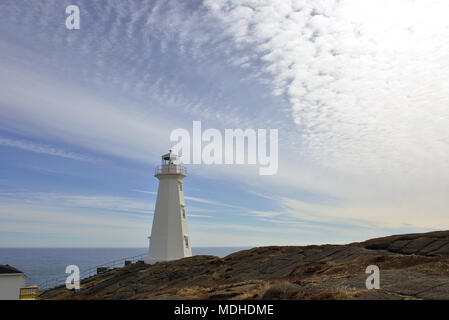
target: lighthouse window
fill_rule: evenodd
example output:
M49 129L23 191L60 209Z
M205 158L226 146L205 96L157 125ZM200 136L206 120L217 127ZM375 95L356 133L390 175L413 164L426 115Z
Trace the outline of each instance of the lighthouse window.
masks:
M179 183L179 187L180 191L183 191L182 187L182 183Z
M186 236L184 236L185 246L187 248L189 248L189 244L188 237Z
M184 206L181 207L182 212L182 216L185 220L186 216L186 211Z

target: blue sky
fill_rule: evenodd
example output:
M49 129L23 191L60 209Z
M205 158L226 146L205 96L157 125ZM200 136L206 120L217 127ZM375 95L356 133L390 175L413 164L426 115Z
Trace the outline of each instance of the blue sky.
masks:
M354 1L41 1L32 2L3 0L0 5L0 247L147 247L158 182L152 172L170 146L169 133L178 127L192 131L192 121L200 119L204 128L279 129L279 172L274 176L259 176L256 165L189 165L184 187L192 246L247 246L350 242L395 233L449 229L448 203L449 177L449 90L449 30L447 1L379 1L376 5ZM81 30L70 30L65 28L65 6L78 4L81 15Z

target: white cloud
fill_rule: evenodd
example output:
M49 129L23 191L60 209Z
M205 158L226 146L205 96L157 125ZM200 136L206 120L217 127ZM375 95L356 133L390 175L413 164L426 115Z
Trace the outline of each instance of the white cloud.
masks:
M23 203L31 205L55 208L69 208L101 210L122 212L127 214L127 216L134 213L136 217L145 217L152 213L155 205L149 201L140 201L130 198L118 196L63 194L59 193L41 192L15 191L2 191L0 194L0 199L3 199L3 203Z
M154 152L158 150L165 150L169 144L169 133L173 125L172 120L165 119L153 114L149 115L130 105L125 109L116 102L110 102L94 95L88 95L80 89L70 88L42 75L36 75L20 68L0 64L1 74L10 76L0 78L0 98L3 128L12 131L17 131L38 138L44 138L79 146L97 153L101 153L148 163L157 158L160 152ZM23 148L27 147L31 149L30 145L21 144ZM33 147L34 152L39 148Z
M188 217L199 218L213 218L212 216L204 215L192 214L188 214Z
M184 196L185 199L188 200L195 202L199 202L200 203L213 205L222 207L239 208L238 206L232 205L217 201L207 199L196 197L188 196Z
M0 137L0 146L4 146L18 148L24 150L31 151L36 153L40 153L76 160L91 162L97 162L98 160L92 157L87 156L72 152L70 152L47 145L40 144L22 140L16 140Z
M134 191L133 189L133 191L146 194L157 195L157 192L142 190L135 189Z
M275 217L281 215L281 212L277 211L270 211L254 210L250 210L249 209L248 214L254 215L260 217Z
M441 141L449 137L449 96L444 85L449 79L449 47L447 43L449 32L446 15L449 11L448 1L378 1L369 3L350 1L260 1L255 3L250 1L211 1L207 2L217 16L225 23L236 42L251 45L247 49L257 52L255 63L262 60L263 70L272 76L272 91L286 94L290 100L294 120L301 128L302 141L308 155L325 166L361 174L365 171L404 173L415 168L424 173L429 164L437 165L437 170L447 169L449 150Z
M0 233L4 236L9 233L16 233L19 238L14 243L0 242L0 247L10 247L19 245L26 247L46 246L57 247L90 247L94 246L109 247L146 247L148 243L145 235L149 233L151 226L151 219L142 219L130 218L130 216L87 214L74 208L70 209L66 207L51 207L33 204L13 203L4 204L4 201L0 207ZM5 241L9 241L7 236Z
M243 208L241 207L221 202L203 198L198 197L186 196L185 194L184 199L187 200L204 204L212 205L222 207L239 208ZM134 190L134 191L147 194L157 195L157 192L141 190ZM194 208L197 210L206 210L204 209Z
M288 135L296 141L286 157L290 162L280 163L279 183L327 193L340 199L344 204L340 207L333 205L322 211L324 220L332 217L366 219L380 223L399 226L406 222L427 227L449 227L449 222L444 217L448 205L447 194L449 187L449 147L447 143L449 135L449 92L446 87L449 80L449 3L445 1L408 0L363 2L354 0L334 1L237 1L206 1L212 13L222 21L224 30L238 44L250 51L252 69L270 77L273 93L284 95L290 103L292 119L297 125L297 135Z

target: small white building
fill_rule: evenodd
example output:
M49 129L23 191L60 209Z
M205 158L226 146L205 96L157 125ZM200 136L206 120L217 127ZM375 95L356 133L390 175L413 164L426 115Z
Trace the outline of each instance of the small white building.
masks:
M19 300L20 292L20 288L24 288L25 286L26 275L21 271L7 264L5 265L0 265L0 300Z
M183 189L183 179L187 176L185 168L180 164L178 155L173 154L170 149L170 152L162 156L162 165L156 168L155 177L159 179L159 185L151 232L148 258L145 262L151 264L160 261L169 261L192 256L192 252L188 230L186 211Z

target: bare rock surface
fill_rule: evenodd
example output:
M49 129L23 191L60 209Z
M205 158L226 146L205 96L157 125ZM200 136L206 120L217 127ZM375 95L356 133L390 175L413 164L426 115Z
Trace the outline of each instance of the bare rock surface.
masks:
M343 245L281 246L261 247L240 251L222 258L204 255L151 265L141 264L133 264L82 280L80 291L70 291L62 287L46 291L41 294L42 299L209 299L406 299L449 299L449 230L428 233L399 235L373 239L363 242ZM377 265L380 269L380 290L367 290L365 284L367 276L364 271L368 265Z

